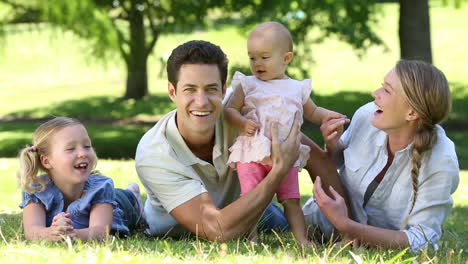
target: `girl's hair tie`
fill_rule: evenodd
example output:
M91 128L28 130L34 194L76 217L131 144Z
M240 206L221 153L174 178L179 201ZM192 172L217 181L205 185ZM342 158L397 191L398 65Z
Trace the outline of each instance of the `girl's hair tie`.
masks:
M29 152L37 152L37 150L38 150L36 146L32 145L34 146L32 146L29 148Z

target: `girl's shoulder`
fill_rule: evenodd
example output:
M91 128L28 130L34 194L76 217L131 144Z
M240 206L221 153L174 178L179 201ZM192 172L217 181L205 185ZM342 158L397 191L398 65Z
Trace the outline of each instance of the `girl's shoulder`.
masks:
M112 188L114 187L114 183L112 179L106 176L96 173L98 174L94 174L90 175L85 185L85 189L94 190Z
M25 206L30 202L43 204L47 210L48 209L49 209L52 204L55 203L53 201L57 199L62 201L63 197L62 194L58 188L54 185L52 181L48 180L46 181L47 183L45 189L42 191L38 191L30 193L27 192L23 190L22 193L22 202L19 206L21 209ZM45 173L44 175L40 175L39 177L48 177Z
M85 194L80 200L81 205L88 204L93 204L99 202L113 203L115 193L113 180L111 178L98 174L90 175L84 187L84 192Z

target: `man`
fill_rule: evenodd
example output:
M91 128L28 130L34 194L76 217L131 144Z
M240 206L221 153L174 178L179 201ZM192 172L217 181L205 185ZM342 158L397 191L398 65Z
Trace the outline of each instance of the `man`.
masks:
M207 239L224 241L241 235L248 231L258 220L271 201L276 189L297 157L298 139L298 128L292 131L288 142L280 144L276 141L273 147L275 159L274 168L263 183L248 195L239 199L239 183L232 169L226 165L228 148L235 138L235 130L224 123L221 116L222 110L222 101L226 92L227 62L226 56L219 47L205 41L190 41L178 47L172 52L167 65L169 83L168 90L170 98L177 106L176 110L165 115L141 140L137 148L136 165L139 176L148 193L148 199L145 206L145 213L149 226L148 233L161 235L167 233L177 235L187 230Z
M269 221L278 226L287 226L283 215L277 213L278 209L269 205L277 188L297 159L300 137L297 121L293 126L289 137L283 142L278 142L276 135L276 128L272 126L272 169L265 179L254 190L239 198L239 184L236 173L227 165L228 149L237 135L235 129L224 122L222 115L222 102L226 92L227 62L226 54L217 46L205 41L189 41L174 49L167 62L168 82L168 94L178 108L162 117L158 123L143 136L138 146L135 159L137 172L148 194L144 210L149 227L145 232L155 235L166 235L177 236L189 231L200 237L215 241L223 241L242 236L256 223L268 207L267 213L271 216Z

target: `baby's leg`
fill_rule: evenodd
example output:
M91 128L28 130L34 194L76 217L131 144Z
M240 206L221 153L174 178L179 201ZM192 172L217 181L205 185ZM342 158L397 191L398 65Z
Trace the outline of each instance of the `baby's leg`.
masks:
M285 215L296 240L300 246L308 247L312 247L315 245L307 239L307 233L304 216L303 212L300 206L300 198L298 182L298 168L293 168L289 171L287 179L284 180L280 186L277 191L277 195L278 199L282 204L284 208Z
M241 190L241 196L247 193L253 189L264 179L268 172L268 168L261 164L253 162L246 163L242 163L238 162L236 165L237 173L240 184Z
M284 207L285 215L295 238L301 246L308 247L313 246L313 243L308 240L307 236L307 232L305 222L304 215L300 206L299 199L288 199L281 202Z

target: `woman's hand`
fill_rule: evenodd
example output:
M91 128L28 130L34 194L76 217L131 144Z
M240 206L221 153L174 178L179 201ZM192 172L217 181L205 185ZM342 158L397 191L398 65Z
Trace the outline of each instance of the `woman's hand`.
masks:
M260 127L256 122L250 119L247 119L243 124L243 126L240 132L241 132L242 135L245 135L250 137L255 135L256 132Z
M344 129L344 125L350 121L348 118L344 117L340 114L336 113L337 114L329 114L324 118L320 127L327 149L337 149L339 145L339 141L340 137L343 133Z
M271 128L271 136L272 140L271 151L272 169L278 169L284 173L284 177L286 177L288 172L293 166L299 157L299 152L300 140L302 135L299 131L299 120L300 116L298 112L296 112L294 121L292 127L288 136L284 141L280 142L278 138L278 128L277 130L278 123L272 123Z
M340 231L342 227L349 219L348 212L344 199L334 190L332 186L330 186L330 192L333 197L328 196L325 192L322 187L321 180L319 176L317 176L313 186L313 190L314 198L321 211L332 224Z

